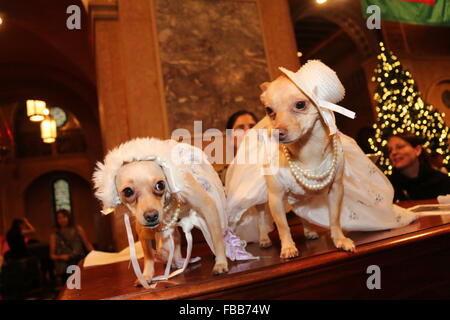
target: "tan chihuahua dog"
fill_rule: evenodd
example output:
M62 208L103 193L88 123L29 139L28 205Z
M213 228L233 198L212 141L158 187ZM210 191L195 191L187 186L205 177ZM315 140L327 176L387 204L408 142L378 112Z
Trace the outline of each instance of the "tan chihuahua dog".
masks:
M244 138L235 158L228 168L226 177L227 213L230 224L242 239L248 241L259 241L263 247L271 244L268 235L271 226L256 212L250 208L268 203L272 217L277 226L281 241L281 258L297 257L298 251L293 241L286 218L286 202L291 206L296 215L307 221L330 229L332 240L336 247L348 251L355 251L355 246L352 240L344 236L342 229L350 231L370 231L391 229L407 225L417 218L416 214L392 204L394 189L385 175L368 158L353 139L338 131L335 122L334 111L353 119L355 112L336 104L344 98L345 90L335 72L320 61L314 60L306 62L296 73L280 67L283 74L272 82L262 84L261 100L265 107L267 115ZM247 154L264 155L256 162L242 161ZM314 238L318 235L305 225L306 238Z
M180 236L176 226L187 226L189 233L193 226L200 228L215 256L214 275L228 272L228 264L225 252L224 231L226 225L225 208L225 195L219 178L209 162L205 161L192 164L177 161L184 158L191 159L191 155L197 154L201 161L205 156L201 150L185 144L180 144L172 140L161 140L154 138L140 138L126 142L108 153L103 164L98 162L94 177L96 195L103 203L104 213L110 213L117 205L125 205L136 219L135 227L143 248L144 258L144 267L143 276L147 282L151 282L154 275L154 266L155 258L167 262L170 246L168 229L174 228L174 261L178 263L182 258L180 246Z
M323 161L333 153L333 141L317 109L309 99L297 87L294 83L285 76L281 76L270 83L264 83L260 86L263 91L261 99L273 128L279 131L279 143L285 145L291 156L291 161L307 170L313 170L319 167ZM268 188L268 201L271 214L279 232L281 243L281 258L290 258L298 256L298 251L292 238L286 217L285 198L289 192L296 193L295 187L289 191L289 184L283 183L273 175L265 175ZM316 195L324 192L329 193L328 201L331 237L336 247L349 251L354 251L355 247L352 240L344 236L340 224L340 213L343 196L342 176L343 172L343 154L339 152L334 180L329 186L320 191L312 191L304 189L308 195ZM284 176L290 174L288 160L284 157L280 157L280 168L279 175ZM307 238L314 238L317 236L305 225ZM284 151L280 145L280 152Z
M162 237L162 233L157 230L162 222L166 220L164 207L176 207L176 200L167 197L167 182L161 167L152 161L137 161L123 165L116 176L116 184L121 200L136 218L135 227L143 248L144 256L144 278L150 282L154 274L155 252L160 260L167 261L168 253L167 242ZM190 185L182 191L184 199L188 199L189 203L183 205L182 211L188 211L192 208L204 217L210 230L216 251L216 262L213 269L213 274L220 274L228 271L227 262L223 241L223 234L216 207L214 203L192 176L189 177ZM180 237L177 229L174 234L175 245L174 260L181 259ZM154 249L151 241L155 241L157 245Z

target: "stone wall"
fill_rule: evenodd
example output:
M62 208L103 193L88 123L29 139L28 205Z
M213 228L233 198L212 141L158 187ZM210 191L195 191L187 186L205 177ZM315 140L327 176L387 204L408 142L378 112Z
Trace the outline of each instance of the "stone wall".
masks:
M156 13L157 29L164 82L164 87L169 123L169 131L179 128L185 128L192 131L194 120L203 120L203 130L211 128L225 129L226 121L231 114L241 109L246 109L254 112L259 116L263 116L263 109L259 101L260 90L258 84L269 80L269 76L258 9L257 2L195 0L175 0L171 1L159 0L156 3Z

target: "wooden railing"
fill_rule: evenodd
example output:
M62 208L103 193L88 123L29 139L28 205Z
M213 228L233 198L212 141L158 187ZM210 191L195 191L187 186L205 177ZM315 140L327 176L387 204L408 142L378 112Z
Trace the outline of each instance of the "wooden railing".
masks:
M212 276L213 257L206 245L200 242L196 242L193 254L202 257L201 262L191 265L183 274L164 282L158 283L155 289L149 290L134 287L135 275L127 262L82 269L81 274L81 290L63 290L59 299L362 299L385 298L450 298L450 215L422 217L410 225L399 229L376 232L352 232L348 234L356 243L357 249L355 253L342 252L334 247L327 230L316 228L320 236L318 240L306 240L303 234L303 228L295 216L290 217L291 232L302 256L289 260L279 259L280 245L276 231L271 234L274 245L267 249L262 249L256 244L248 244L248 250L261 258L255 261L231 262L229 274ZM369 289L366 283L369 276L366 269L372 265L380 266L381 276L381 289ZM418 204L418 201L400 204L407 207ZM162 265L157 265L157 273L162 273Z

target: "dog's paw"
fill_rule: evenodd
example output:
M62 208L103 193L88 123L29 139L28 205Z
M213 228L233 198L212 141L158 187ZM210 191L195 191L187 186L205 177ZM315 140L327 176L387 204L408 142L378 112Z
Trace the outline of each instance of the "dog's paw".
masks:
M316 231L308 229L309 228L304 228L304 234L306 238L306 239L311 240L318 239L319 237L318 233Z
M287 246L289 247L282 248L281 252L280 257L286 259L293 258L299 256L299 252L295 245L291 245L293 246Z
M152 282L152 277L150 276L144 276L144 278L149 286ZM136 279L134 283L134 286L137 287L141 287L143 286L139 280L140 279Z
M227 263L216 263L214 266L213 270L213 274L216 275L217 275L229 272L228 271L228 267Z
M260 247L263 248L267 248L271 246L272 246L272 242L269 237L260 239L259 244Z
M355 252L355 245L353 241L349 238L340 238L338 239L333 239L333 241L336 247L345 251Z

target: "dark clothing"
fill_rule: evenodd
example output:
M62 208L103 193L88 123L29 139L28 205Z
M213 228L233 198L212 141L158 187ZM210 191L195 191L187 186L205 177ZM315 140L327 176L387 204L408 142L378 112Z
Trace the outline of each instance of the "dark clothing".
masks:
M58 255L70 254L72 257L69 261L57 260L55 262L55 270L56 274L65 274L66 270L69 265L76 265L80 260L84 258L86 254L86 250L83 243L82 239L76 227L69 227L57 231L55 234L56 239L55 254Z
M20 230L10 230L7 234L7 241L9 248L8 257L14 259L20 259L25 257L29 255L29 254L26 243L25 244L25 239Z
M434 169L427 165L421 165L419 169L419 174L417 178L409 178L394 170L394 173L389 178L394 188L395 192L394 200L416 200L433 199L440 195L450 194L450 177L443 173Z

